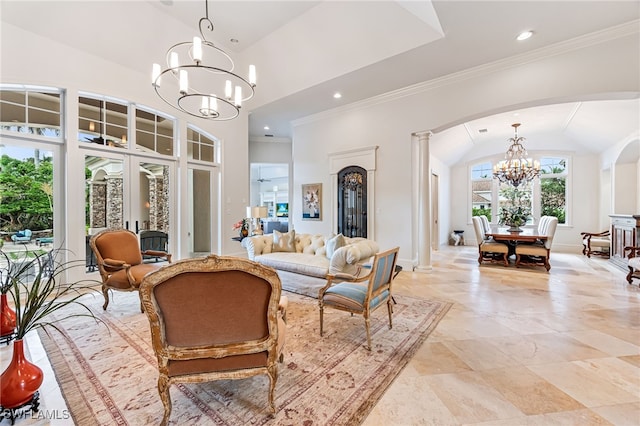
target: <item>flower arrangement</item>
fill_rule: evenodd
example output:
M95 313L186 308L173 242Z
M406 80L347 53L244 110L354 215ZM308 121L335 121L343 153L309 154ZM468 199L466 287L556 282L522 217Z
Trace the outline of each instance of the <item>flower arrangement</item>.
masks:
M233 225L232 230L248 230L249 226L249 220L248 218L244 218L237 222Z
M509 187L501 190L499 194L508 200L501 208L499 216L499 222L509 226L515 230L526 223L531 215L531 210L530 191L521 190L516 187Z

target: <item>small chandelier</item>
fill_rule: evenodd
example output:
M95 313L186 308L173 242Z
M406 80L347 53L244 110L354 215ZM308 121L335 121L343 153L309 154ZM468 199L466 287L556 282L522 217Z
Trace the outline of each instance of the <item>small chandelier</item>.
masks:
M515 137L508 139L511 143L505 155L505 159L496 165L494 165L493 172L493 176L501 182L509 184L517 188L522 183L528 182L539 176L540 170L540 163L537 161L532 161L531 158L526 158L528 154L522 143L526 139L523 137L518 137L517 130L521 123L512 124L515 130Z
M243 102L253 97L256 84L256 70L254 65L250 65L248 80L234 73L234 62L228 54L205 38L202 26L213 32L214 27L208 13L208 0L205 0L205 16L199 20L200 37L194 37L193 41L181 42L169 47L166 56L167 68L163 69L155 62L152 69L152 85L160 98L173 107L190 115L201 118L222 121L236 118ZM162 80L163 75L169 77Z

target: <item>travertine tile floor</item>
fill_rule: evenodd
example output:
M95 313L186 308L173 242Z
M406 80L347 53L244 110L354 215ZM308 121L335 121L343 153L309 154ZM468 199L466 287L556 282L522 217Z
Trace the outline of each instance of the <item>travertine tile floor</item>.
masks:
M499 426L540 425L603 425L640 426L640 292L637 282L632 286L625 281L625 272L609 265L607 260L554 252L551 260L552 270L548 273L541 267L532 268L486 264L478 265L476 247L460 247L443 247L433 254L433 271L424 275L404 270L394 282L396 293L453 302L453 306L429 338L386 392L365 421L363 426L416 425L476 425ZM53 375L48 369L41 390L45 418L21 418L19 425L73 425ZM41 360L38 365L46 365L46 355L35 333L28 342L31 360ZM7 364L10 358L7 346L0 349L0 365Z
M640 425L640 291L636 282L632 287L625 281L625 272L610 265L606 259L589 259L580 255L552 253L550 273L541 267L521 267L477 263L477 247L443 247L432 255L433 271L426 274L402 272L395 281L395 293L448 301L455 304L429 338L386 392L365 421L364 426L391 425L630 425Z

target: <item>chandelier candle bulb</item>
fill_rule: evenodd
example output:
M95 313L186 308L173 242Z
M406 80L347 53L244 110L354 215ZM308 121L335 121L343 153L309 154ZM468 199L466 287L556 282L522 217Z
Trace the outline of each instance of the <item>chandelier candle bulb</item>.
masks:
M232 93L233 89L232 87L232 83L230 80L226 80L225 85L225 97L228 101L229 100L232 98Z
M235 89L235 105L238 107L240 107L242 102L242 87L240 86L236 86Z
M210 97L209 98L209 109L212 110L212 115L216 115L218 110L217 96L213 95Z
M171 52L170 55L170 60L169 62L170 68L178 68L179 66L179 62L178 53L176 52Z
M188 93L188 75L186 70L180 70L179 75L179 77L180 93L184 95Z
M153 64L152 73L152 82L155 87L159 87L161 83L161 76L160 78L161 73L161 69L160 64L155 63Z
M198 64L202 61L202 57L203 53L202 48L202 41L199 37L195 36L197 37L193 37L193 51L192 49L193 60Z
M255 65L250 65L249 68L249 83L253 86L257 85L256 84L256 70Z

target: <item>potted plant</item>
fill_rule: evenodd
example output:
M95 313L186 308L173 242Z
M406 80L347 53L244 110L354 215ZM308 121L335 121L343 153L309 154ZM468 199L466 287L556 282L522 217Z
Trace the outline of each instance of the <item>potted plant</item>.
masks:
M41 369L27 360L24 354L23 339L29 331L51 327L59 331L55 322L72 317L87 317L101 322L79 297L90 291L96 291L96 280L84 280L73 282L65 282L66 272L71 268L83 265L83 260L62 261L62 249L55 249L50 252L38 253L26 250L20 257L0 251L3 264L3 284L8 285L7 293L11 296L16 316L12 360L0 377L0 407L11 410L31 403L32 411L37 405L37 392L43 380L43 374ZM55 318L51 318L50 314L72 305L76 305L82 308L80 312L74 311L62 314Z

